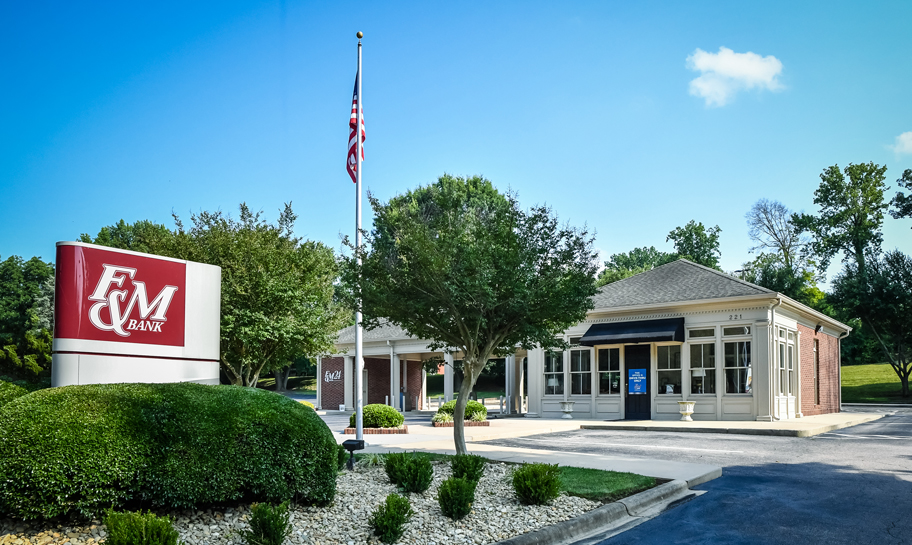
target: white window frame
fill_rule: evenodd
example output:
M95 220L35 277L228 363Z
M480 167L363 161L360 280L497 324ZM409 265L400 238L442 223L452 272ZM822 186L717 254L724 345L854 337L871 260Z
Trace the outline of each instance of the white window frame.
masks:
M596 397L605 398L620 398L624 391L624 345L600 345L595 347L595 356L593 368L595 375L594 390ZM618 393L600 393L600 376L603 372L599 368L598 353L602 350L613 350L618 350L618 371L604 371L609 374L617 373L619 382L618 385Z
M753 324L749 323L725 323L721 329L721 340L722 352L717 356L720 362L720 366L722 370L722 395L728 397L752 397L754 390L753 378L754 372L754 357L753 352L754 348L753 329ZM750 365L740 365L736 367L727 367L725 357L725 348L727 343L741 343L743 342L750 343L748 356L750 359ZM728 392L728 369L743 369L751 372L750 392L744 392L732 393ZM745 327L749 328L750 333L739 335L725 335L724 329L732 327ZM740 353L736 348L736 355Z
M684 359L683 348L684 344L680 343L667 342L665 343L656 343L655 347L653 368L655 373L655 391L658 396L684 396ZM679 347L679 367L676 369L659 369L659 347ZM680 381L681 393L668 393L661 391L660 384L660 373L664 372L669 373L676 370L680 373Z

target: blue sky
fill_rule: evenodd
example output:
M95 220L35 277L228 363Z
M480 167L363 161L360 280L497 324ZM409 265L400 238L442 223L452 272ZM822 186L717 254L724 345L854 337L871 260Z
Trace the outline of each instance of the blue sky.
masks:
M820 172L829 165L871 161L887 165L890 186L912 162L912 46L908 31L912 2L665 2L399 2L393 3L239 2L51 3L3 3L0 14L0 259L15 254L54 259L54 244L118 221L148 219L171 226L172 211L188 220L192 211L221 209L235 214L241 200L275 220L283 203L291 200L298 215L297 234L340 248L339 236L354 229L354 187L344 169L356 51L355 31L364 31L365 186L381 199L434 180L441 174L483 174L499 188L515 190L524 205L548 203L563 220L595 229L604 256L647 244L670 250L665 234L692 219L721 227L722 268L734 270L751 257L744 214L758 198L778 199L795 210L815 211L812 201ZM885 220L885 247L912 252L912 220Z

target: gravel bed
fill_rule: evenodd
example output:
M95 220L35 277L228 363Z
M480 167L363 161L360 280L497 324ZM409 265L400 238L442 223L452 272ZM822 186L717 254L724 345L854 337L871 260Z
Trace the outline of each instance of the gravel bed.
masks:
M410 494L409 498L416 513L406 527L406 532L399 543L420 545L483 544L492 543L569 519L598 507L600 503L576 497L562 495L549 506L523 506L516 500L509 478L510 465L499 463L487 463L485 474L478 486L472 512L459 522L453 521L442 514L436 499L438 485L451 474L448 463L434 462L434 480L429 490L422 494ZM358 545L380 543L368 528L367 520L373 510L391 493L398 491L388 480L382 467L358 467L353 471L339 474L336 498L328 507L293 507L291 521L294 530L286 543L292 545ZM250 507L242 505L219 510L191 511L173 511L169 513L186 545L244 545L236 532L246 527ZM82 525L27 523L4 519L0 523L0 545L52 544L90 545L104 542L105 528L98 520Z

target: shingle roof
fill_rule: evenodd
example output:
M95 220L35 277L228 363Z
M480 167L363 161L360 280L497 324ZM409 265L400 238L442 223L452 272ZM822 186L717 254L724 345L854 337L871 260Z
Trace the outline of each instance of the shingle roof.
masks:
M697 264L685 259L675 261L602 287L594 297L593 302L596 309L612 308L639 305L669 303L730 297L769 294L775 294L771 290L739 279L722 272Z
M650 304L656 304L776 293L770 290L684 259L675 261L602 287L593 299L594 309L601 309ZM363 333L363 342L404 339L412 338L404 329L389 322L385 322L378 327ZM339 332L336 344L354 344L354 326L349 326Z

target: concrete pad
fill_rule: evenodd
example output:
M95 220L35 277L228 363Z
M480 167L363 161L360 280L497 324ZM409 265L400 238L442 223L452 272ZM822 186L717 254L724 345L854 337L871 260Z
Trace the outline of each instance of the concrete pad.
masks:
M739 421L696 421L692 422L674 421L620 421L593 423L589 422L580 424L581 429L600 430L648 431L669 432L712 433L720 433L798 437L807 437L876 420L883 417L883 414L843 413L810 416L796 419L773 422Z

